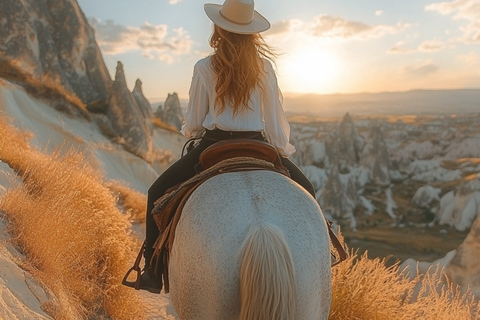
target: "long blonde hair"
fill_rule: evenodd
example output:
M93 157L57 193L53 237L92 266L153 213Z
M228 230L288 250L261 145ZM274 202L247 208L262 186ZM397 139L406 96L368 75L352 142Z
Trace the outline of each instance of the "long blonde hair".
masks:
M224 111L228 101L232 104L233 112L234 116L244 109L250 109L248 106L251 91L258 85L263 89L262 79L265 72L263 58L273 61L276 56L271 47L267 45L263 38L259 33L251 34L238 34L227 31L215 25L209 44L215 50L211 57L211 64L216 77L216 84L215 89L216 93L215 106L218 107L217 115Z

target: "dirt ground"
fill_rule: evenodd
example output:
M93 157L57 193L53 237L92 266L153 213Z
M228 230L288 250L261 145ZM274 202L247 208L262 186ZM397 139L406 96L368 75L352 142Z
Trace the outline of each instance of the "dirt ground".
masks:
M388 266L398 260L402 262L408 258L412 258L419 261L425 261L432 262L445 256L448 252L457 248L464 240L469 232L460 232L450 227L445 226L423 227L406 226L404 227L396 227L386 224L373 227L360 227L357 231L353 231L347 227L341 229L347 244L350 249L358 250L359 254L363 254L366 250L369 258L389 258L387 262Z

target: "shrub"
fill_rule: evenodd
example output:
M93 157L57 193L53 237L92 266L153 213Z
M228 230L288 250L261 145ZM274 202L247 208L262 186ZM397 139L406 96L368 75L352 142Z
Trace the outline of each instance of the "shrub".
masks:
M147 202L145 194L131 189L124 182L115 180L108 183L107 185L111 191L115 193L118 197L120 202L123 206L125 210L129 213L132 219L132 222L139 223L145 223L145 218L146 206Z
M349 258L332 269L332 302L329 319L342 320L415 320L419 319L426 320L469 320L480 319L480 306L470 291L461 294L458 286L454 285L446 280L442 270L431 270L427 274L411 280L400 272L398 262L389 268L385 266L386 259L369 259L366 253L359 257L356 253L352 252Z
M154 117L152 121L155 126L172 132L179 133L178 129L173 126L166 123L159 118L155 117Z
M0 60L0 77L21 85L31 96L48 101L58 110L68 113L75 112L87 119L90 120L90 115L85 105L76 94L68 90L57 80L45 75L41 77L35 77L32 75L27 73L21 66L21 62L14 60L4 60Z
M56 319L79 319L104 314L115 319L128 319L143 318L142 305L132 290L121 285L121 281L140 244L131 235L130 217L120 212L116 205L116 199L104 183L102 175L91 166L83 153L73 150L48 154L32 149L29 145L25 134L20 132L0 119L0 159L10 165L21 177L23 183L8 190L0 199L0 208L5 214L9 223L9 230L15 243L27 258L23 266L55 294L56 299L42 307Z

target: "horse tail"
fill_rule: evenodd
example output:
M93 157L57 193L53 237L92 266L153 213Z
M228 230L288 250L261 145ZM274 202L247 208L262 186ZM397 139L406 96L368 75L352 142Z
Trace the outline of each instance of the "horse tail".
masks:
M262 224L249 230L243 245L243 255L240 274L241 306L240 320L259 320L263 319L280 320L294 319L296 314L296 287L294 266L292 256L284 234L279 228L268 224Z

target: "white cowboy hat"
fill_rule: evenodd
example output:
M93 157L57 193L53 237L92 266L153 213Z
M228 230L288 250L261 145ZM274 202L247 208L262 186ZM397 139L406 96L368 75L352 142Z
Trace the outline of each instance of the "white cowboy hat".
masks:
M270 28L270 24L266 18L265 18L254 9L254 0L225 0L223 5L208 3L204 5L204 9L208 17L218 26L223 29L234 33L243 34L252 34L264 31Z

